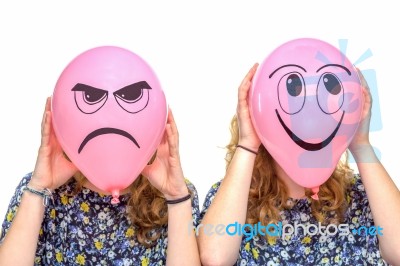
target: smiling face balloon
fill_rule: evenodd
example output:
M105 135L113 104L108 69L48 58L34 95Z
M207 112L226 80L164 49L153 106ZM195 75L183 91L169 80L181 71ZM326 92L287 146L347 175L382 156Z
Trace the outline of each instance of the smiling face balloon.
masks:
M290 41L276 48L261 64L254 78L249 97L250 110L254 127L264 146L292 180L302 186L313 189L314 193L313 198L317 199L318 187L325 182L333 172L341 156L349 145L359 125L363 103L363 97L361 85L357 71L349 61L337 48L321 40L305 38Z
M54 91L52 102L53 125L57 138L66 154L84 175L97 187L113 194L113 204L118 202L119 192L130 185L139 175L156 150L161 140L165 127L167 115L167 106L165 96L155 74L149 65L139 56L125 49L112 46L104 46L89 50L76 57L64 70L59 78Z

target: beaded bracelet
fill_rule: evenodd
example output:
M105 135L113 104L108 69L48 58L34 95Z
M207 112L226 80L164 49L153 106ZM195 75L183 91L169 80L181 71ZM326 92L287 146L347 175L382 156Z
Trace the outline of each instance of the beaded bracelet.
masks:
M46 208L49 204L50 199L51 199L54 205L54 201L52 193L48 188L45 189L40 191L32 188L28 186L27 185L24 189L24 191L29 191L29 192L39 196L43 198L43 204Z

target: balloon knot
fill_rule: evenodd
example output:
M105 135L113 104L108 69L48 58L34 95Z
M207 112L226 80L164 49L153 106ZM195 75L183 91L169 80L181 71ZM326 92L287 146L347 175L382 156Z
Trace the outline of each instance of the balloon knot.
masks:
M319 197L317 193L315 194L314 194L310 197L315 200L319 200Z
M114 191L113 190L112 195L113 199L112 197L111 202L112 204L116 204L120 203L119 196L119 191Z
M118 197L113 197L111 201L112 204L116 204L120 203L120 201Z
M318 191L319 193L319 186L311 189L314 194L310 197L315 200L319 200Z

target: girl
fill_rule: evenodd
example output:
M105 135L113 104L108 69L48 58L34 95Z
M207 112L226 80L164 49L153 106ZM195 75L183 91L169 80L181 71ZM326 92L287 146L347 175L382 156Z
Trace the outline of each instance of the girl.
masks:
M400 221L400 192L376 156L369 141L369 126L371 114L371 99L366 82L361 75L365 102L362 117L362 122L349 148L356 160L360 175L353 175L347 164L340 161L331 177L320 188L319 201L312 200L310 191L292 181L280 166L276 163L260 141L251 122L248 104L248 92L258 65L256 64L250 70L239 87L237 113L232 121L231 128L232 138L228 146L226 175L224 179L213 186L207 195L202 213L202 224L256 224L264 226L271 224L311 225L347 224L346 235L313 232L309 234L300 228L298 233L282 237L274 235L276 231L271 230L270 236L264 231L257 231L252 238L249 231L244 235L231 235L206 234L204 230L199 231L199 245L201 261L205 265L364 265L383 265L389 263L400 266L400 240L396 237L400 232L398 225ZM353 235L352 230L362 226L370 227L375 226L375 235ZM230 232L235 232L231 227Z
M127 189L121 195L119 204L110 205L111 196L96 187L81 175L78 170L65 156L55 136L51 123L50 97L47 101L42 123L42 138L34 171L23 178L12 199L0 234L0 265L166 265L200 265L196 241L194 234L183 233L182 228L187 228L187 224L197 220L199 211L196 191L193 185L184 179L179 156L177 128L171 110L169 110L165 134L153 162L144 169L141 176Z

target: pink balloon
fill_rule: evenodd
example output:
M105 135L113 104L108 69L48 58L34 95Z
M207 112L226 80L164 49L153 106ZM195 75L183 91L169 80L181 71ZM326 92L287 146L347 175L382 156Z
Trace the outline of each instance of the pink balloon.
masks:
M255 76L250 90L249 101L252 119L255 129L263 144L276 161L294 182L307 188L312 188L315 193L313 198L317 198L318 189L331 175L342 155L349 145L359 125L363 103L362 87L356 70L346 57L335 47L323 41L309 38L302 38L293 40L283 44L274 50L260 65Z
M113 194L112 203L117 203L120 191L128 186L137 178L156 150L164 133L167 116L167 105L165 95L155 74L149 65L139 56L125 49L112 46L104 46L91 49L79 55L69 63L60 76L55 87L52 102L53 125L57 138L66 154L84 175L97 187Z

